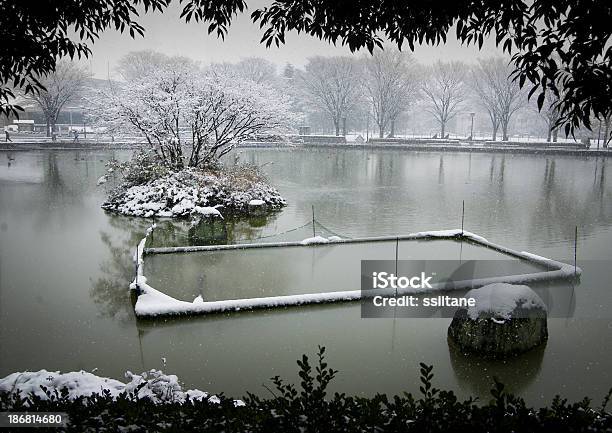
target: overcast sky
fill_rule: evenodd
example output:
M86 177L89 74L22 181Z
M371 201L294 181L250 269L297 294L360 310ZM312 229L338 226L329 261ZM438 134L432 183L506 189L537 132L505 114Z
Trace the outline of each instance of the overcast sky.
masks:
M130 51L147 50L155 50L170 55L180 55L189 57L206 64L213 62L234 62L246 57L256 56L265 58L277 64L279 69L288 62L300 67L304 65L308 57L316 55L350 55L348 48L334 46L309 36L292 33L287 35L285 46L267 48L259 42L263 33L250 19L250 12L265 4L266 0L247 0L249 10L235 18L224 41L206 33L206 25L195 23L187 24L179 18L181 9L179 3L174 1L164 15L159 13L143 15L138 21L145 29L145 36L133 39L127 34L121 34L115 31L106 31L92 47L93 56L88 60L96 78L106 78L108 67L112 73L118 59ZM457 42L453 34L446 45L435 47L427 46L417 47L414 54L419 62L430 63L438 59L472 61L479 57L484 57L498 53L492 41L488 41L480 52L474 47L464 47Z

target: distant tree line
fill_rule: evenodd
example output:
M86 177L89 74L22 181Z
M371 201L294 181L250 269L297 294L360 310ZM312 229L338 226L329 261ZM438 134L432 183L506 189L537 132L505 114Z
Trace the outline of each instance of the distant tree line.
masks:
M560 114L558 103L561 98L547 92L541 110L512 76L512 67L506 57L483 58L472 64L455 61L438 61L430 65L419 64L411 54L403 52L391 45L370 54L355 56L310 57L302 69L288 63L280 72L275 64L263 58L249 57L234 63L220 63L209 66L218 78L223 76L228 90L242 83L254 83L254 89L268 88L273 100L282 95L287 116L296 128L296 119L302 119L303 126L313 126L314 131L325 130L329 124L334 135L346 135L348 130L361 133L365 130L374 130L378 137L395 137L400 123L405 126L410 119L419 133L432 133L431 124L435 125L434 137L445 138L457 116L478 112L481 131L486 117L491 139L509 140L512 122L521 111L528 117L541 119L535 123L546 128L537 135L544 135L548 141L557 141ZM22 93L23 104L38 107L46 120L48 133L54 130L58 115L67 104L87 93L86 83L91 74L75 62L61 59L53 73L41 78L46 90L33 94ZM109 80L109 85L117 81L124 90L139 88L126 84L141 82L145 77L154 78L170 72L169 67L181 68L188 63L195 67L188 59L180 58L177 64L168 66L168 57L150 50L127 54L118 63L116 80ZM94 104L108 112L126 105L126 101L143 104L143 98L125 98L125 93L109 103L108 94L103 95L103 104ZM610 116L599 119L593 118L592 124L599 129L588 133L607 138L610 132ZM222 141L235 140L234 135L225 134ZM188 98L195 93L184 93L180 98ZM466 137L470 134L464 129L459 132ZM162 135L153 137L158 141Z

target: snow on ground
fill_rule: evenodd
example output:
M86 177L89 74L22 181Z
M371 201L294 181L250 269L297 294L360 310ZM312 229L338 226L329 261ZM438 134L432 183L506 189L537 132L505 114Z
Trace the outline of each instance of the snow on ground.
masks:
M125 383L111 378L101 377L85 371L62 373L55 371L48 371L43 369L35 372L17 372L0 379L0 392L18 393L24 398L33 394L43 399L48 398L40 386L43 386L53 394L56 389L59 393L64 388L68 390L68 398L73 399L94 394L101 394L105 391L109 392L112 397L116 398L121 394L137 393L137 398L148 398L157 403L172 402L183 402L188 399L195 400L207 400L212 403L220 403L219 398L200 390L191 390L183 391L176 375L166 375L162 371L153 369L139 374L134 374L128 371L125 376L129 380ZM242 401L236 400L235 405L244 405Z
M268 209L277 209L287 204L276 189L262 181L237 181L227 175L204 174L190 169L185 169L146 183L115 191L102 206L106 210L124 215L146 217L184 217L197 213L208 216L222 216L217 207L232 211L247 211L250 202L257 201L267 205Z
M517 285L501 283L487 285L477 289L470 290L465 296L467 298L473 298L475 301L475 305L468 308L467 312L469 317L473 320L477 319L484 313L492 316L497 319L506 320L510 319L514 311L519 308L526 309L538 308L546 311L546 306L542 300L530 287L523 285Z

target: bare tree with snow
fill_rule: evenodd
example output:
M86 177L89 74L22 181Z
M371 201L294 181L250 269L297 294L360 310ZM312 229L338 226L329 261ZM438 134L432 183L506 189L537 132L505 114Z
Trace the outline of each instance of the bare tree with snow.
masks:
M258 57L249 57L241 60L235 65L236 70L238 74L258 84L269 83L267 84L273 83L277 76L276 67L273 63L265 59Z
M340 135L341 126L360 96L359 82L356 78L358 74L358 67L354 59L350 57L325 57L317 56L308 59L305 70L299 73L299 82L306 96L313 105L324 111L330 116L334 126L336 136Z
M143 50L141 51L133 51L121 57L118 62L116 69L123 80L128 81L137 80L142 77L152 74L154 70L169 61L169 57L161 53L150 50Z
M438 61L431 67L427 69L427 77L424 82L422 89L427 101L427 111L433 115L440 127L440 137L444 138L446 134L446 127L449 121L453 119L457 114L466 96L465 83L466 68L464 64L460 62L444 62Z
M105 126L111 131L137 133L144 137L152 150L165 164L174 169L181 169L185 166L202 167L214 164L238 143L260 134L284 130L290 127L292 117L288 100L269 86L242 79L224 69L214 68L203 71L194 63L184 58L176 57L167 59L151 68L149 72L132 81L121 83L111 83L111 87L92 99L93 112L100 124Z
M364 66L363 82L367 99L371 105L372 115L379 129L379 138L383 137L386 130L390 127L390 136L394 135L394 124L400 114L408 110L418 97L420 85L416 63L410 55L389 47L384 50L377 50L371 56L366 54L363 58Z
M512 69L507 60L501 57L485 59L479 59L478 63L473 70L472 83L479 103L488 113L492 123L494 141L498 131L501 127L503 141L508 141L508 129L512 116L528 103L526 91L520 88L519 83L511 78Z
M39 107L43 113L47 127L46 132L47 136L51 136L51 131L55 131L55 127L59 114L66 104L73 102L80 96L87 79L90 75L88 71L84 66L77 63L66 60L61 60L57 62L55 71L44 77L40 77L39 80L45 89L33 94L29 94L24 97L26 101Z
M556 124L560 117L558 106L560 99L551 92L547 92L545 95L542 108L538 110L537 107L535 109L545 122L547 131L547 142L557 142L558 128Z

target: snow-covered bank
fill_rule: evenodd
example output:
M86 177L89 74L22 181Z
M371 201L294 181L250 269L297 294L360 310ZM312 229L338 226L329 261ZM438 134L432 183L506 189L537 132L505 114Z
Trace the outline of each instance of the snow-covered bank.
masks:
M187 168L138 185L123 185L111 193L108 199L102 206L105 210L124 215L146 217L183 217L195 214L210 216L221 216L217 208L230 212L245 213L249 211L249 204L255 201L265 205L266 209L273 210L283 207L286 203L277 190L261 178L239 178L236 174L222 171L212 172L203 172L196 169Z
M0 393L18 393L21 397L25 398L33 394L43 399L49 398L41 387L45 387L53 395L56 389L60 394L62 389L66 389L68 398L73 399L108 392L114 399L123 394L133 394L138 398L147 398L157 403L172 402L183 402L189 399L194 400L206 400L212 403L218 403L220 398L200 390L191 390L183 391L176 375L167 375L159 370L152 370L138 374L134 374L128 371L125 375L128 380L126 383L111 378L101 377L89 372L83 371L63 373L44 370L33 372L17 372L0 379ZM235 404L240 405L245 404L241 401L236 399Z
M137 276L129 288L140 292L135 307L136 315L142 317L149 316L214 313L249 309L282 307L313 304L354 301L379 295L404 295L420 293L430 290L438 291L472 289L495 283L528 284L561 279L576 279L581 273L581 269L553 260L525 252L520 252L495 244L480 236L458 229L413 233L408 235L347 239L335 237L326 238L318 236L297 242L287 242L181 247L145 249L146 236L139 246L137 260ZM524 274L492 277L432 284L432 289L420 289L408 288L395 291L391 289L361 290L349 290L329 292L214 301L206 301L199 296L192 302L178 300L154 288L148 284L143 270L145 253L166 253L227 250L232 249L290 247L308 247L354 243L388 241L397 240L452 239L469 241L511 256L542 266L546 270Z

